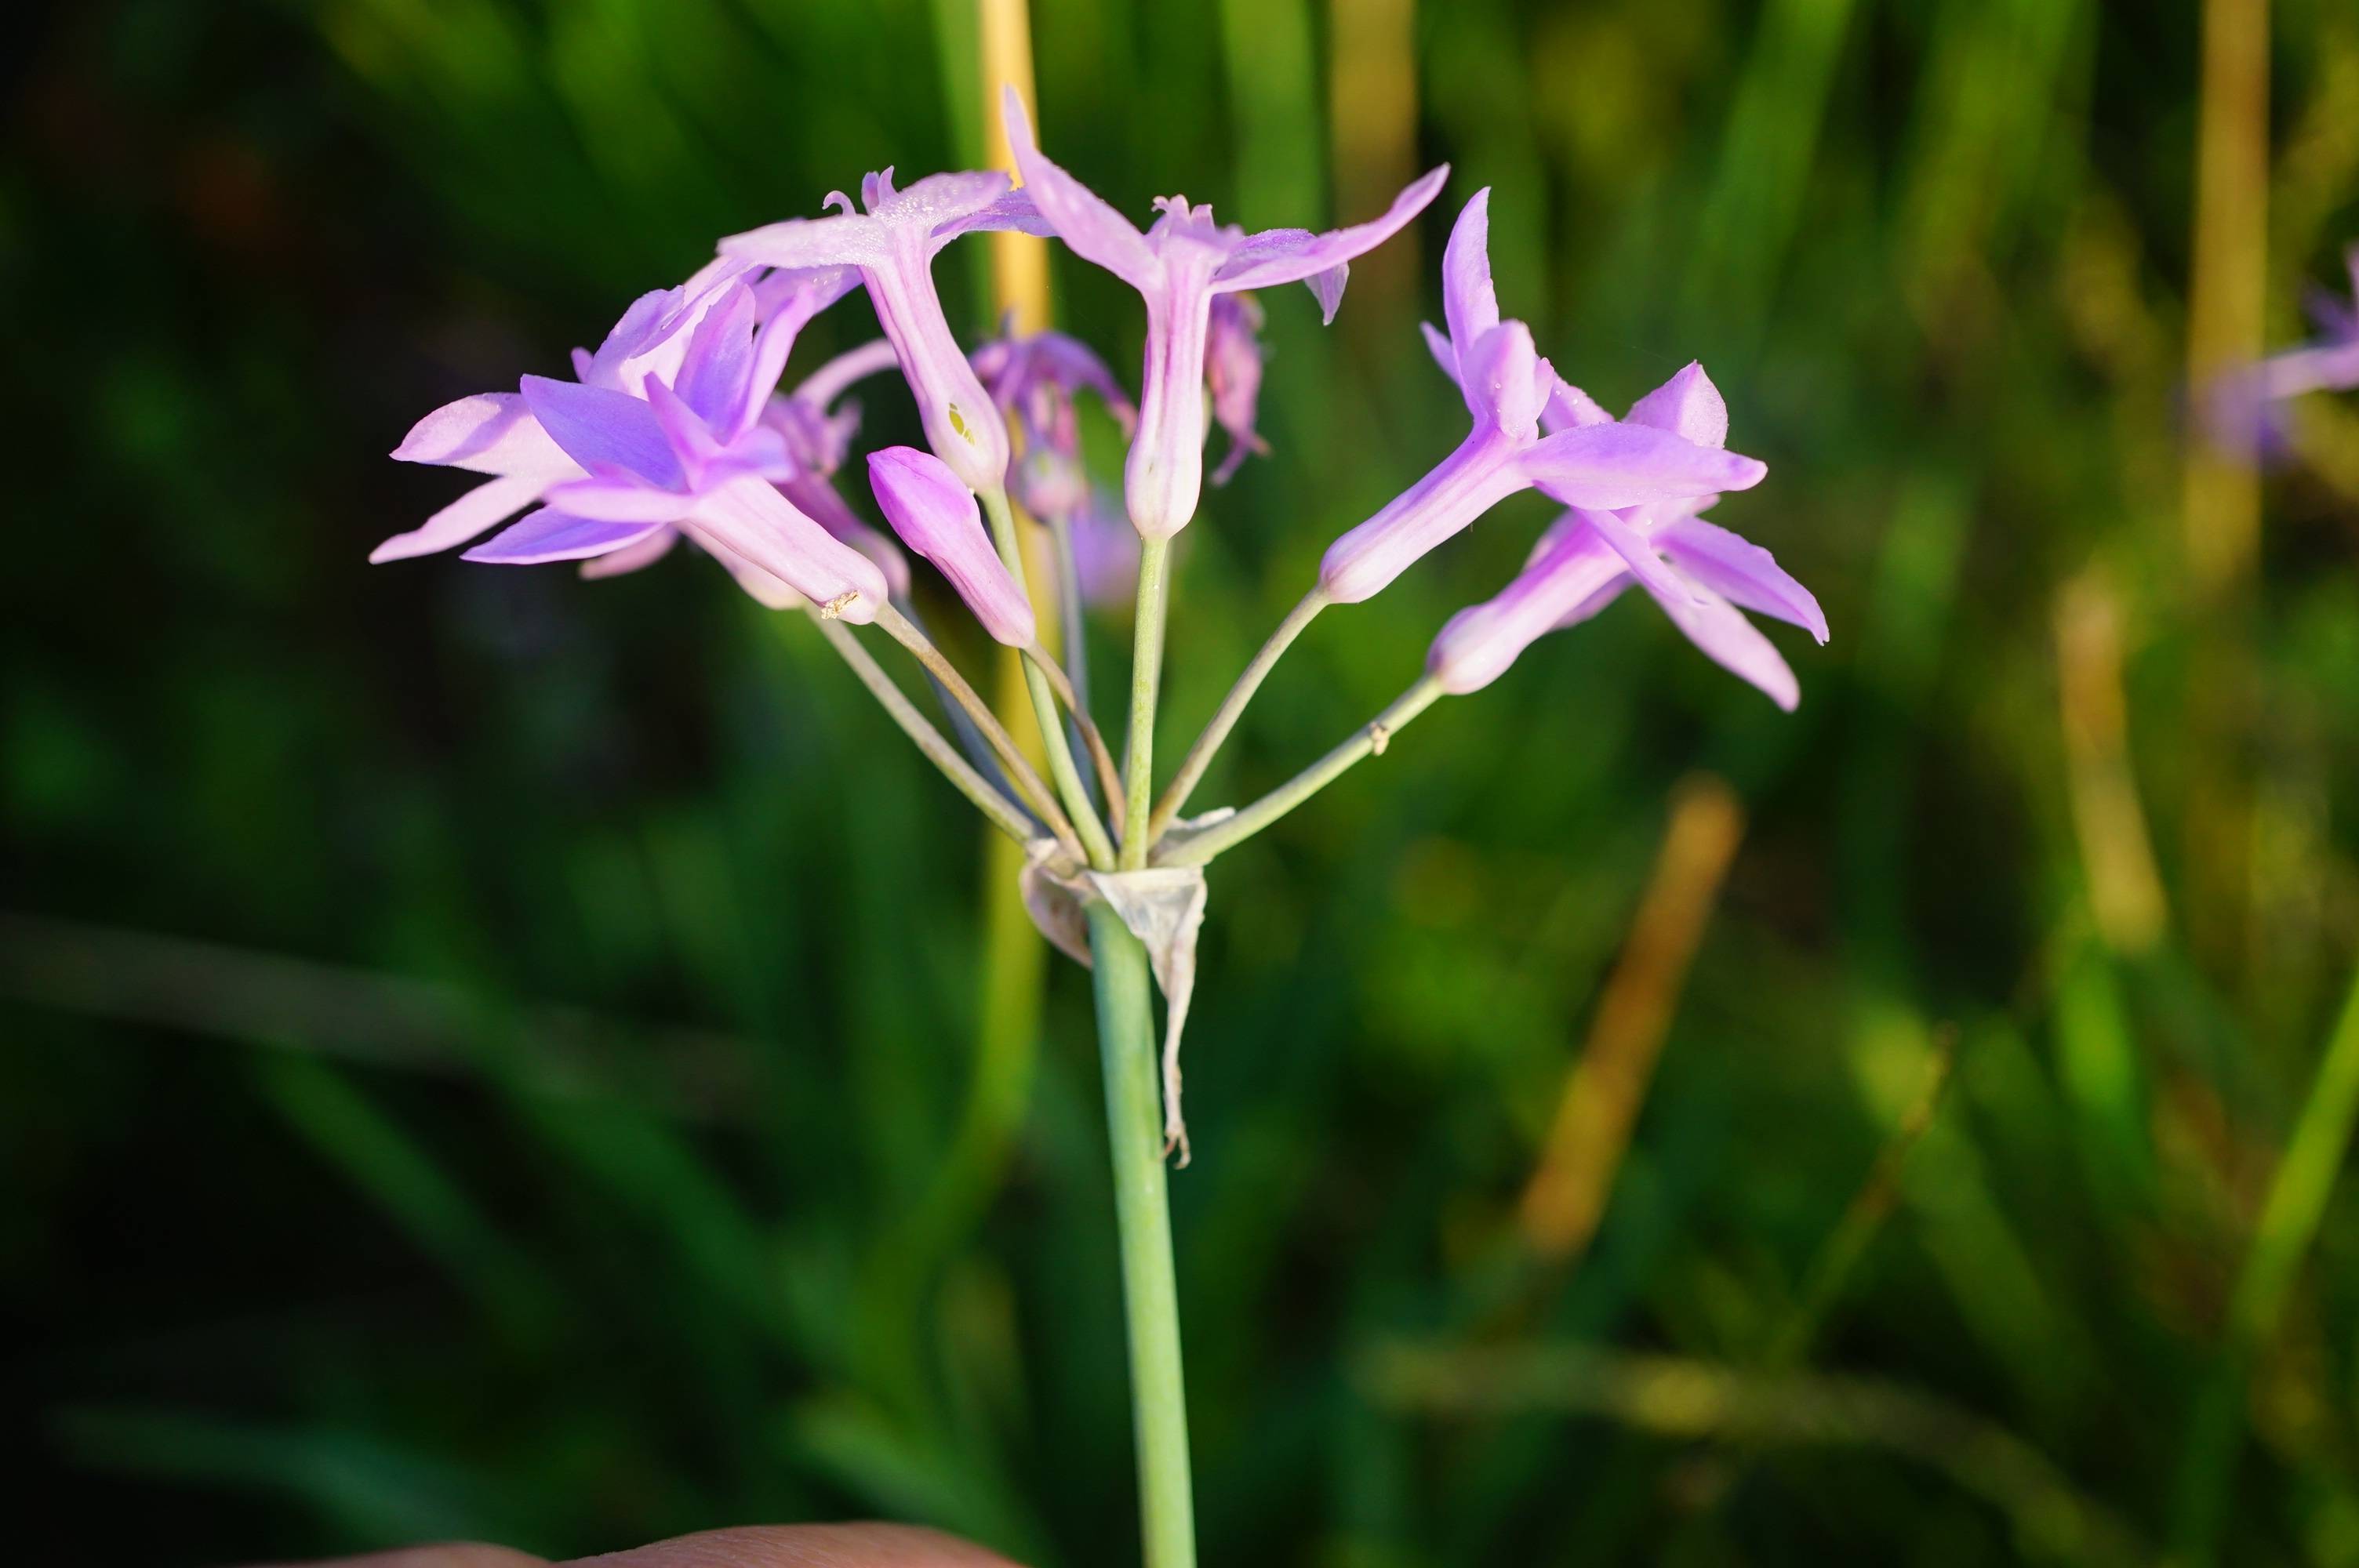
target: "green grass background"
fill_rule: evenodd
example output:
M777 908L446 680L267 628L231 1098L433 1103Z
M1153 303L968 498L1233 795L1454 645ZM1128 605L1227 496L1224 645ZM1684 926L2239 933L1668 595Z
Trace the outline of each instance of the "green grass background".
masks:
M1712 666L1636 601L1552 640L1215 869L1187 1077L1197 1161L1172 1187L1208 1564L2359 1563L2359 1250L2342 1163L2359 1028L2335 1033L2359 928L2359 490L2328 460L2270 475L2257 575L2226 611L2197 610L2186 583L2180 417L2200 57L2196 7L2078 0L1472 0L1416 8L1416 150L1457 170L1394 273L1368 266L1330 330L1299 289L1269 296L1268 460L1210 498L1180 552L1163 744L1174 756L1333 537L1450 449L1464 416L1416 340L1450 211L1487 183L1501 296L1567 376L1616 406L1700 356L1771 479L1719 512L1819 592L1833 643L1777 632L1806 694L1790 719ZM683 562L624 580L363 558L458 488L381 456L426 408L544 371L730 232L799 212L888 162L908 178L976 156L973 26L960 0L102 0L19 22L0 159L0 324L10 482L0 645L0 1406L30 1562L216 1563L466 1534L571 1553L725 1522L875 1514L940 1523L1051 1568L1128 1562L1136 1532L1110 1204L1083 977L1061 959L1013 1067L1014 1122L944 1184L977 1067L980 831L800 623ZM1256 226L1338 222L1328 5L1038 0L1034 25L1047 146L1129 211L1176 189ZM1595 1244L1575 1270L1538 1267L1517 1241L1513 1206L1646 880L1675 782L1702 768L1734 783L1751 819ZM1547 510L1522 497L1369 605L1323 617L1256 705L1199 801L1273 784L1406 686L1440 621L1511 574ZM2277 0L2272 24L2271 337L2359 231L2359 15L2339 0ZM2053 621L2067 584L2097 582L2119 614L2129 754L2168 906L2152 946L2109 939L2072 815ZM1837 1230L1940 1050L1956 1070L1881 1226L1844 1242ZM1059 313L1136 380L1136 297L1060 254ZM978 243L940 268L958 325L986 326ZM811 360L871 330L856 299L813 329ZM914 439L907 400L876 384L868 438ZM2238 874L2210 894L2188 847L2224 839ZM1094 660L1118 671L1127 621L1112 614Z

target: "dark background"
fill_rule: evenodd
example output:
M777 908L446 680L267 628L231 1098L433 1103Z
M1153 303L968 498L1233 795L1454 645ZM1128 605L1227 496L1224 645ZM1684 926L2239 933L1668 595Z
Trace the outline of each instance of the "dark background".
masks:
M1358 219L1434 158L1457 171L1417 231L1361 267L1332 330L1299 289L1269 295L1268 460L1251 462L1182 538L1162 742L1173 755L1339 534L1450 449L1464 416L1415 339L1450 213L1488 183L1500 293L1565 374L1616 407L1701 356L1770 481L1717 512L1817 589L1834 641L1776 631L1806 694L1791 718L1716 670L1636 599L1530 654L1217 869L1188 1058L1195 1165L1173 1180L1205 1561L1391 1568L1422 1564L2359 1561L2359 1252L2340 1195L2311 1230L2272 1178L2332 1179L2349 1125L2319 1087L2359 925L2351 791L2359 712L2359 420L2329 398L2299 408L2293 457L2265 478L2257 557L2214 583L2190 568L2212 515L2183 499L2185 346L2201 53L2197 8L2064 0L1699 0L1156 5L1039 0L1034 20L1045 146L1131 212L1176 189L1255 226ZM980 828L872 708L810 631L681 561L624 580L364 557L461 487L382 456L435 404L543 372L734 231L799 212L888 162L907 178L981 157L973 20L958 0L103 1L16 22L0 175L8 553L0 579L0 1400L26 1561L212 1564L465 1534L571 1553L724 1522L877 1514L940 1523L1048 1566L1129 1561L1135 1521L1104 1142L1082 976L1058 959L1037 1016L1022 1001L1030 957L985 957ZM1704 935L1595 1241L1574 1260L1537 1257L1516 1207L1690 774L1740 796L1747 831ZM1256 707L1201 803L1266 788L1394 696L1445 616L1506 580L1548 512L1525 496L1367 606L1322 618ZM2336 0L2279 0L2273 16L2268 341L2359 229L2359 16ZM1060 254L1058 311L1136 384L1136 297ZM987 328L982 243L940 268L960 329ZM812 329L803 363L870 333L857 298ZM906 397L876 384L866 441L915 438ZM1119 671L1128 614L1112 611L1094 656ZM1909 1110L1955 1062L1921 1138Z

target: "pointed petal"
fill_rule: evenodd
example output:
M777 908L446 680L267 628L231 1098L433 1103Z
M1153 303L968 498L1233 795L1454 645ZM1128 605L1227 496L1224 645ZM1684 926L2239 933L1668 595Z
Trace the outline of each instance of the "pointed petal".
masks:
M1003 119L1015 159L1035 206L1071 251L1142 289L1150 287L1161 271L1160 264L1143 234L1113 207L1038 151L1028 116L1012 85L1004 94Z
M1614 423L1612 416L1583 391L1560 380L1555 383L1548 404L1542 414L1542 425L1551 435L1565 430Z
M580 575L586 579L604 579L641 570L668 555L681 538L677 529L667 526L653 531L638 543L627 546L605 555L585 558L580 567Z
M1476 420L1489 420L1520 442L1528 442L1538 435L1538 420L1556 379L1537 354L1527 327L1521 321L1508 319L1470 341L1458 343L1461 388Z
M1433 199L1448 178L1449 165L1436 167L1403 190L1382 217L1319 235L1301 231L1274 231L1247 237L1214 275L1214 288L1226 293L1310 279L1376 247L1413 220ZM1334 297L1341 299L1342 279L1333 281Z
M561 474L576 466L540 426L526 401L518 394L485 394L462 398L434 410L418 422L390 455L398 460L462 468L479 472L502 475Z
M1647 536L1611 512L1582 510L1582 520L1620 556L1633 577L1669 610L1673 600L1683 603L1692 598L1689 583L1667 565Z
M966 233L981 232L1016 232L1044 238L1056 238L1056 229L1038 209L1027 189L1018 189L1001 195L986 206L966 215L942 223L934 230L929 247L936 254L952 240Z
M664 525L658 523L629 523L587 519L544 507L528 514L490 540L466 552L462 558L474 562L523 565L582 558L607 554L637 544Z
M677 487L683 480L680 465L648 405L640 398L607 389L534 376L522 377L523 397L552 440L584 469L619 468L666 488Z
M1470 199L1454 225L1443 257L1443 295L1448 334L1462 354L1475 340L1499 324L1501 319L1487 254L1487 211L1490 189L1485 187Z
M1665 429L1702 446L1724 447L1729 419L1725 402L1699 362L1692 362L1631 407L1626 421Z
M1649 538L1683 573L1742 608L1775 617L1808 630L1820 644L1830 640L1824 614L1811 592L1777 565L1769 551L1699 517L1690 516L1676 520L1655 532Z
M1542 438L1520 456L1524 469L1541 490L1567 504L1603 510L1748 488L1759 482L1767 470L1757 460L1696 444L1649 426L1613 423L1568 430Z
M871 265L883 260L886 247L886 234L876 220L864 215L834 214L820 218L788 220L723 239L719 247L723 255L781 268L806 269L848 265Z
M386 539L370 553L369 562L375 564L436 553L466 542L538 499L546 481L531 475L494 478L474 487L429 518L420 527Z
M897 363L897 352L889 340L879 338L828 360L797 384L790 396L821 408L834 402L849 386L868 376L894 368Z
M594 521L640 524L672 523L685 515L693 505L694 497L683 492L654 488L628 480L585 479L562 482L550 488L544 497L549 506L575 517Z
M756 300L750 289L734 283L723 297L708 309L693 333L677 374L669 380L681 400L715 431L734 435L739 427L755 367Z
M1701 586L1676 603L1658 600L1668 615L1691 643L1717 663L1763 691L1781 708L1792 712L1799 705L1799 684L1789 666L1767 637L1725 600Z
M1453 383L1458 381L1460 373L1458 356L1447 335L1429 322L1419 321L1420 330L1430 353L1439 366Z

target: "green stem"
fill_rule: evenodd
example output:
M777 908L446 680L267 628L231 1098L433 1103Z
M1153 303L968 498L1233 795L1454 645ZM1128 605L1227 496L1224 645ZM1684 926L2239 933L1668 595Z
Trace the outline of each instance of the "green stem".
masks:
M1152 838L1148 827L1152 785L1152 754L1168 601L1166 581L1169 546L1168 538L1142 539L1137 586L1131 676L1132 697L1126 750L1126 802L1120 866L1126 871L1144 868Z
M1073 757L1052 689L1037 662L1027 658L1023 665L1024 676L1052 776L1078 829L1093 866L1103 869L1114 865L1114 849L1091 801ZM991 523L995 546L1016 586L1028 595L1026 567L1013 514L1004 491L995 490L978 497Z
M1362 759L1383 749L1393 736L1444 694L1438 682L1429 676L1418 681L1375 719L1292 779L1239 812L1179 841L1156 859L1158 865L1184 866L1203 864L1226 849L1261 831L1310 797Z
M843 622L821 616L814 606L810 618L864 685L918 748L990 822L1020 844L1028 842L1033 835L1033 821L990 784L914 706Z
M1104 902L1094 902L1088 913L1124 1285L1145 1568L1193 1568L1195 1558L1190 1473L1176 1279L1169 1217L1163 1133L1157 1077L1157 1054L1146 950Z
M1331 602L1321 588L1315 586L1284 619L1245 669L1187 754L1154 809L1149 823L1149 840L1160 838L1179 812L1273 667L1316 616Z

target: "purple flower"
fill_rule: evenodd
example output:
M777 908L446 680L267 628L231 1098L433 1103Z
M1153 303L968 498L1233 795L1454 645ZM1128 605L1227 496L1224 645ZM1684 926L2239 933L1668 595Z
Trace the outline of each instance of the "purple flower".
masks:
M950 240L972 231L1012 229L1046 232L1023 192L1010 192L1008 176L995 171L937 174L897 192L890 168L863 178L861 213L842 192L832 193L825 203L843 210L828 217L782 222L722 241L723 254L793 269L849 265L856 268L914 394L929 446L971 489L987 493L1003 488L1009 454L1006 429L951 331L930 275L931 259Z
M1547 361L1538 356L1526 324L1500 317L1487 261L1487 188L1471 199L1453 229L1442 265L1447 335L1423 328L1434 356L1459 384L1474 425L1459 449L1374 516L1338 539L1321 559L1321 586L1333 602L1358 602L1375 595L1419 558L1508 496L1534 486L1568 505L1597 509L1599 532L1641 580L1669 591L1672 580L1637 532L1615 514L1615 510L1751 487L1767 473L1761 462L1687 438L1652 421L1572 418L1576 406L1596 406L1560 382Z
M1192 518L1201 492L1205 413L1202 391L1213 297L1300 280L1309 283L1330 320L1341 300L1351 258L1372 249L1408 222L1437 194L1449 170L1440 166L1406 189L1381 219L1320 235L1302 230L1273 230L1249 235L1235 226L1215 225L1209 206L1190 207L1181 196L1157 200L1161 216L1144 235L1107 203L1039 153L1022 103L1011 89L1005 97L1005 126L1027 193L1052 231L1079 256L1113 273L1139 290L1147 302L1147 326L1138 430L1125 467L1125 498L1133 524L1145 538L1169 538Z
M978 347L971 361L996 406L1012 419L1023 445L1010 473L1010 494L1027 514L1041 520L1071 516L1088 501L1089 487L1082 456L1074 393L1088 389L1103 401L1129 438L1136 427L1136 410L1118 383L1093 350L1074 338L1049 330L1019 337L1005 325L1001 336Z
M1451 694L1471 693L1495 679L1530 643L1549 631L1581 623L1611 603L1634 579L1642 582L1676 625L1704 653L1791 710L1799 700L1796 678L1772 643L1738 611L1741 607L1803 626L1822 644L1829 637L1823 614L1810 591L1777 567L1769 553L1694 514L1718 497L1672 504L1641 505L1613 512L1575 506L1549 528L1521 574L1497 598L1462 611L1444 626L1430 651L1428 671ZM1671 431L1701 446L1718 449L1726 439L1726 406L1700 365L1690 364L1632 407L1627 423ZM1576 388L1562 387L1550 414L1577 429L1603 429L1614 422ZM1652 571L1636 571L1619 536L1635 535Z
M2259 368L2262 396L2275 402L2319 390L2347 390L2359 386L2359 244L2353 244L2344 253L2353 294L2349 303L2322 292L2314 293L2306 304L2320 334L2317 342L2266 359Z
M770 481L793 470L785 438L758 421L797 333L811 314L842 293L847 278L810 273L767 288L775 308L765 321L742 263L710 267L688 285L638 300L596 354L576 352L577 383L527 375L518 395L465 399L421 420L396 457L477 468L501 476L461 502L479 508L462 533L447 509L424 528L380 546L375 559L450 547L536 498L544 503L463 557L505 565L619 557L611 569L628 570L660 557L683 532L721 559L765 602L791 601L785 590L807 596L855 622L869 620L888 591L881 570L789 503Z
M991 635L1012 647L1028 647L1036 638L1033 607L999 557L984 529L975 494L940 459L909 447L892 447L872 453L868 459L871 486L881 508L899 539L940 569Z
M1257 337L1263 323L1263 310L1251 294L1230 294L1218 297L1212 302L1208 331L1206 373L1213 419L1229 435L1229 449L1212 477L1214 486L1225 486L1248 453L1266 456L1270 449L1256 429L1259 392L1263 374L1263 352Z
M2264 462L2285 457L2292 440L2281 404L2311 392L2359 388L2359 243L2346 249L2345 261L2351 276L2352 303L2318 290L2304 302L2319 334L2314 341L2221 374L2193 394L2194 411L2204 434L2223 450Z
M528 505L551 483L583 476L584 470L550 439L520 394L483 394L449 403L420 420L391 455L400 460L451 466L495 476L410 531L390 537L371 551L373 564L438 553L470 540ZM675 375L695 326L745 266L734 263L711 265L678 288L653 291L634 301L594 354L577 348L571 355L578 377L586 384L634 393L647 374Z

